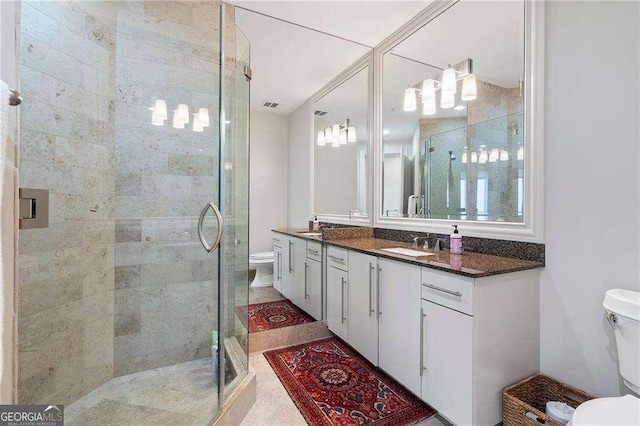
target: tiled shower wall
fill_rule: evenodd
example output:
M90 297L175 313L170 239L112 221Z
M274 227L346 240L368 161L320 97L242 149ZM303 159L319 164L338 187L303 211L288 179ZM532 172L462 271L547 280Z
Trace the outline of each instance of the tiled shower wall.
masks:
M21 106L20 187L50 189L50 223L47 229L20 230L18 292L18 402L23 403L68 403L113 377L114 279L114 178L113 170L115 105L115 2L22 2L21 28L22 36L22 89L25 99Z
M122 2L118 4L116 62L115 215L115 375L126 374L210 355L209 332L217 326L216 257L205 252L197 238L196 219L202 208L217 197L218 153L217 135L219 54L219 5L215 2ZM191 122L183 129L172 128L172 111L179 103L188 104L191 114L201 107L208 107L211 125L201 133L193 132ZM164 126L152 126L150 109L157 99L165 100L170 114ZM213 232L208 232L208 241L213 241Z
M22 87L25 98L22 109L20 187L50 189L50 228L20 231L18 323L19 403L70 403L115 376L210 355L209 331L217 326L216 257L204 252L196 235L196 217L207 202L216 199L218 188L217 128L219 33L219 10L217 2L24 2L22 12ZM184 130L171 127L172 111L164 126L152 126L150 108L157 99L165 99L170 110L180 103L188 104L193 113L200 107L209 108L210 126L201 133L194 132L189 123ZM208 240L213 240L213 222L207 222Z

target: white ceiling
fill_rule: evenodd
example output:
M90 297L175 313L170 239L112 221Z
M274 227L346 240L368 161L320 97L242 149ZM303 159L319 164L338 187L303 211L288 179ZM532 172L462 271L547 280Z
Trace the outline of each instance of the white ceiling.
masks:
M370 50L367 46L373 47L427 6L430 1L250 1L236 0L236 22L251 42L251 65L253 73L251 88L251 108L284 114L289 114L342 71ZM262 101L274 101L280 103L277 110L261 107ZM358 42L354 43L309 29L310 28ZM294 25L282 20L298 24Z

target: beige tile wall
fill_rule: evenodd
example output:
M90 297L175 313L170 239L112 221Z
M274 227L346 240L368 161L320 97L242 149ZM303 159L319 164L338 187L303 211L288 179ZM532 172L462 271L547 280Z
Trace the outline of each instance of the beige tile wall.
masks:
M18 292L18 402L23 403L69 403L113 376L114 250L114 203L113 166L115 110L115 60L114 39L116 24L116 3L104 2L97 3L22 2L22 89L25 99L21 107L21 143L20 187L50 189L50 223L47 229L20 230Z

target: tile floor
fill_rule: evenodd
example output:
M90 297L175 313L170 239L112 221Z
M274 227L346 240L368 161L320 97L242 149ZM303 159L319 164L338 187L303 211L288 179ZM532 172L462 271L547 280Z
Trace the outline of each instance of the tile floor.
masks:
M262 353L255 353L250 355L250 363L256 374L257 386L257 400L255 404L248 413L241 424L241 426L303 426L307 424ZM443 426L448 424L435 417L416 424L419 426Z
M267 287L259 287L255 288L251 287L249 289L249 304L263 303L267 302L271 302L286 299L280 293L271 286Z

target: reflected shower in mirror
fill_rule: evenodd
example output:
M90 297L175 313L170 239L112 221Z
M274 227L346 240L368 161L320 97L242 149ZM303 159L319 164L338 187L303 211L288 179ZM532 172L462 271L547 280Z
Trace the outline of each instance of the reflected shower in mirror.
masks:
M384 55L383 70L383 196L382 215L421 218L517 222L524 222L524 111L523 104L524 46L524 2L458 2Z
M367 194L367 152L369 137L368 133L369 91L369 67L365 66L315 103L314 130L314 214L347 215L353 217L366 216Z

